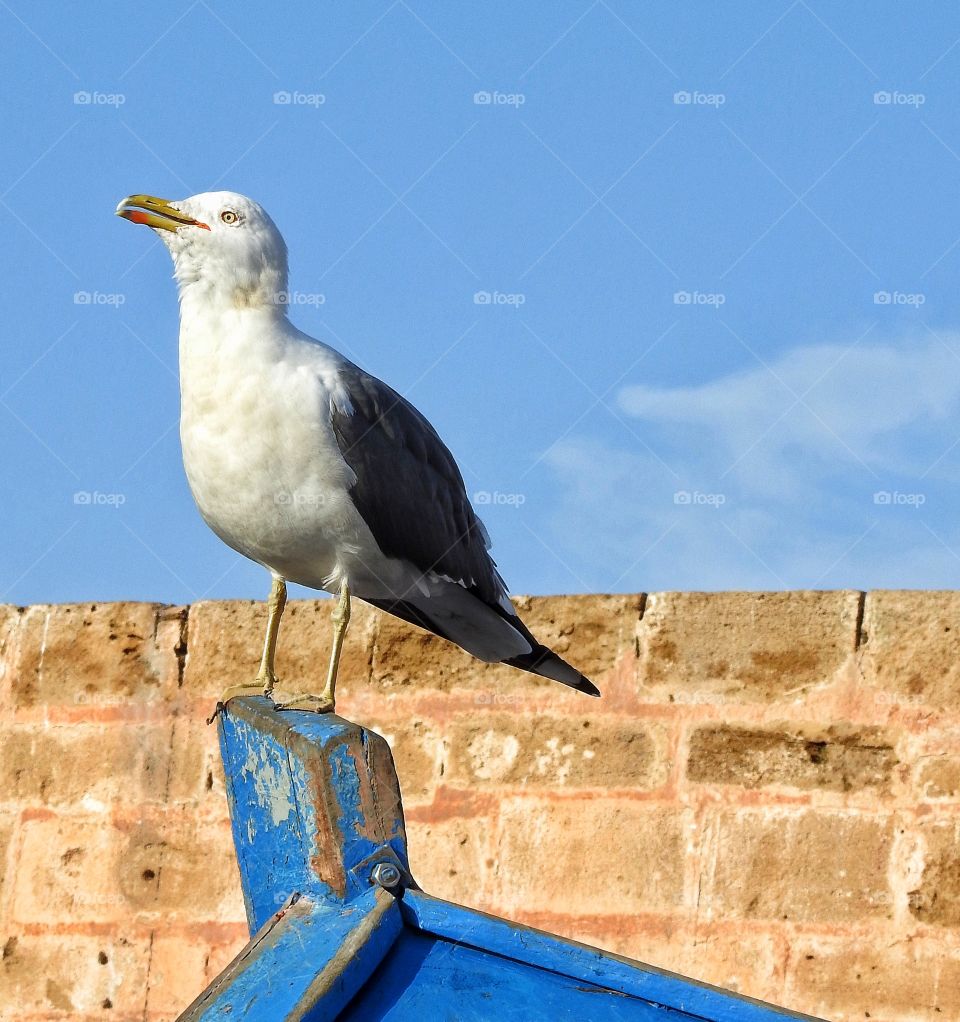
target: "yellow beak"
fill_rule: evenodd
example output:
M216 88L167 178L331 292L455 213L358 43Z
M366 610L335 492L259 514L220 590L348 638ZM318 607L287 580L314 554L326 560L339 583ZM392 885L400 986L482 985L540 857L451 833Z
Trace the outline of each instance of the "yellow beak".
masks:
M191 218L172 206L168 200L142 194L127 196L118 205L115 214L133 222L164 230L175 231L184 226L192 226L210 230L209 225Z

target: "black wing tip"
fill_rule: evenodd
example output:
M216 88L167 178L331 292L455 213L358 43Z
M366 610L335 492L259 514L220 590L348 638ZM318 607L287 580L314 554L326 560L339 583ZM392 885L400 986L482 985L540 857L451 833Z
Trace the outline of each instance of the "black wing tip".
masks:
M582 678L579 684L571 686L576 690L593 697L601 697L601 690L587 678Z
M565 686L593 697L600 697L600 691L590 680L547 647L538 645L531 653L502 661L509 665L558 682Z

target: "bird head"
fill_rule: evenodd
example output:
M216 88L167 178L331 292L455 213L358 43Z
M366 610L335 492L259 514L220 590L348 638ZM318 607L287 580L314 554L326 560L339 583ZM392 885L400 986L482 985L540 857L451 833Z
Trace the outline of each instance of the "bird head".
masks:
M167 200L143 194L129 196L120 202L116 210L117 216L151 227L170 250L181 296L196 295L206 301L241 308L273 307L285 311L287 283L287 253L284 241L274 222L258 203L238 193L219 191L198 194L182 200Z

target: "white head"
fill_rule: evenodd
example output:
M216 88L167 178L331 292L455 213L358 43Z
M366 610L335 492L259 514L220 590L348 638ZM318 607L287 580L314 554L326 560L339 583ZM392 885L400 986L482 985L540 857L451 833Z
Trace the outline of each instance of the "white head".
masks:
M286 312L287 270L287 249L281 234L269 216L257 202L237 193L221 191L198 194L183 200L169 201L146 195L132 195L117 206L117 215L153 228L165 243L173 258L175 274L182 298L197 296L206 302L237 308L272 308Z

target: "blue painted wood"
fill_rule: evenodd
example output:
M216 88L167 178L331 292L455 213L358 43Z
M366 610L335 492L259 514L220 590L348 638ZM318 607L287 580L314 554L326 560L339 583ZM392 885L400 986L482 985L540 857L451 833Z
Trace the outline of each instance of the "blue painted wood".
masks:
M302 898L274 915L226 971L180 1016L181 1022L275 1022L286 1019L307 1022L332 1022L365 984L404 928L396 900L384 892L372 889L347 904L336 907ZM387 899L386 908L377 901Z
M295 893L338 904L369 890L372 865L388 860L408 874L405 834L400 796L389 748L383 738L338 717L301 711L277 711L267 698L235 699L217 718L233 833L250 931L255 932Z
M432 897L420 891L405 892L401 908L406 925L422 932L514 961L605 988L609 991L641 998L650 1003L716 1022L771 1022L788 1019L803 1019L813 1022L821 1021L729 992L647 965Z
M698 1019L702 1022L770 1022L809 1018L428 896L418 889L409 874L400 792L389 749L382 738L334 715L277 711L265 698L234 699L218 720L233 832L253 941L181 1018L193 1022L360 1020L450 1020L571 1019L610 1022ZM374 882L377 864L394 865L402 882L388 891Z
M495 958L487 952L408 930L403 933L370 981L340 1016L341 1022L492 1022L528 1022L532 1019L567 1020L571 1022L666 1022L664 1010L632 996L612 994L608 989L544 969L533 968L512 960ZM670 1012L668 1017L677 1021L700 1017Z

